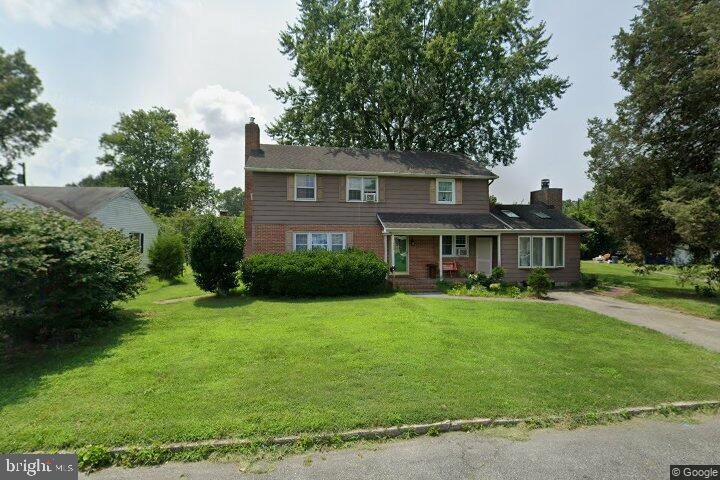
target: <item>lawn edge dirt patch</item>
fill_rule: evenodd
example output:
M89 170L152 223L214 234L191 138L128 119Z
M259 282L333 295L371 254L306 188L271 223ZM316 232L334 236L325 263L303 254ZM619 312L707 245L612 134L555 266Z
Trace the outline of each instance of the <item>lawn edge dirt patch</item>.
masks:
M78 453L81 470L88 472L114 465L126 467L158 464L173 460L188 461L201 460L216 452L256 452L263 447L274 447L297 446L301 452L320 446L337 446L363 440L383 440L402 437L408 438L421 435L437 436L441 433L456 431L468 431L496 427L511 427L523 425L533 429L564 425L570 428L623 421L640 416L658 414L668 415L691 411L715 410L720 409L720 400L688 401L665 403L653 406L628 407L607 411L586 413L577 415L515 418L481 418L450 420L439 422L352 430L338 433L323 433L269 438L261 441L246 438L234 439L222 439L162 444L143 447L127 446L108 448L98 445L90 445L76 451L61 451L57 453ZM34 453L48 453L42 451Z

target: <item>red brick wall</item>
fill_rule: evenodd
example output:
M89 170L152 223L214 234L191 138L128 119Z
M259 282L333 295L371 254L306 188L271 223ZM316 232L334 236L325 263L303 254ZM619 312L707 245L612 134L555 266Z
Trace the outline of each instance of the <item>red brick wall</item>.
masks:
M380 226L358 225L311 225L255 224L252 228L252 253L278 253L286 251L286 232L327 232L352 233L352 240L348 239L349 246L362 250L375 252L382 259L384 255L383 238Z
M430 264L438 265L439 259L439 240L438 236L411 236L409 277L416 278L427 278L428 270L427 265ZM460 268L460 272L470 273L475 271L476 267L476 236L469 236L469 255L466 257L444 257L445 260L451 260L457 262ZM496 266L496 259L493 253L493 266ZM493 236L493 248L495 248L496 240Z

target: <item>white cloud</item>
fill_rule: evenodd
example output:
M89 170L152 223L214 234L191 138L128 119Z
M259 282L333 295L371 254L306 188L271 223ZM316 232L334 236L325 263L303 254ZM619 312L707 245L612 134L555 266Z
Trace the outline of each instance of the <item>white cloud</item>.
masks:
M252 102L249 98L240 92L226 89L219 85L210 85L197 90L187 99L185 107L177 111L179 122L185 126L190 126L204 130L216 139L226 139L234 137L244 136L244 126L250 117L254 117L257 123L264 123L265 117L263 110Z
M45 27L57 25L82 30L112 30L125 21L136 19L150 19L155 18L168 6L180 6L188 4L188 0L0 0L0 6L10 18L16 21L26 21L33 22Z
M94 162L96 153L95 145L81 138L66 138L56 134L51 137L50 141L41 147L34 156L27 161L27 179L29 185L37 186L54 185L76 182L88 175L98 173L103 169Z
M175 110L181 128L195 127L211 135L210 146L213 151L211 166L216 186L224 190L237 186L244 187L244 128L250 117L254 117L256 122L263 128L267 116L264 109L256 104L248 97L241 92L227 89L220 85L210 85L194 91L185 101L183 107Z

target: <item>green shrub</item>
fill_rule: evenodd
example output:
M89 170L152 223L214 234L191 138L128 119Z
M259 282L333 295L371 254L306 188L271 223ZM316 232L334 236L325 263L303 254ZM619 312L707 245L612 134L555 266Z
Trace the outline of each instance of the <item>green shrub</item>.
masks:
M500 283L491 283L488 287L489 290L492 291L500 291L502 288L502 284Z
M470 288L476 285L480 285L486 287L487 287L492 283L492 279L488 277L482 272L476 272L467 276L466 285L469 289Z
M190 262L196 283L201 289L221 295L225 295L232 289L238 286L238 274L242 260L245 240L243 231L235 221L229 217L221 217L207 216L199 223L192 236L190 255Z
M710 298L714 297L718 294L717 293L713 287L709 285L695 285L695 290L698 295L702 297Z
M503 278L504 278L506 273L504 268L500 266L497 266L492 269L491 274L491 279L492 279L494 283L501 283Z
M535 296L539 298L547 295L548 291L552 288L553 282L548 273L543 268L537 268L532 270L528 278L527 283L529 288Z
M592 289L597 287L599 283L599 278L597 274L591 274L581 273L581 284L583 288L588 289Z
M114 460L112 454L106 447L99 445L87 445L87 446L80 448L77 452L79 470L85 472L89 473L102 468L110 466Z
M170 280L183 275L185 259L185 254L183 240L180 234L168 232L166 233L161 233L148 251L150 262L149 267L149 271L161 279Z
M112 308L113 302L132 298L141 290L144 278L136 243L117 230L106 229L96 220L75 221L53 210L29 209L2 210L0 217L0 310L0 329L10 335L33 339L40 334L49 335L65 329L85 327L103 318L100 314Z
M379 291L384 287L388 268L386 264L372 252L351 249L337 252L319 250L300 252L289 252L278 254L260 254L254 255L244 261L242 267L242 279L251 293L257 295L300 297L355 295L365 294Z

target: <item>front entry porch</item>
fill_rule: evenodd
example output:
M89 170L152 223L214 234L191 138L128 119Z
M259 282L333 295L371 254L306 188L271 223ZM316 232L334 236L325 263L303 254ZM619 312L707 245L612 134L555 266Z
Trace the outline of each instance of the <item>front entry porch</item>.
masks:
M489 275L494 267L501 264L500 234L473 235L450 233L434 235L402 235L388 234L385 239L386 251L386 260L390 265L390 281L394 287L410 290L434 290L438 279L453 282L462 282L469 273L481 272Z

